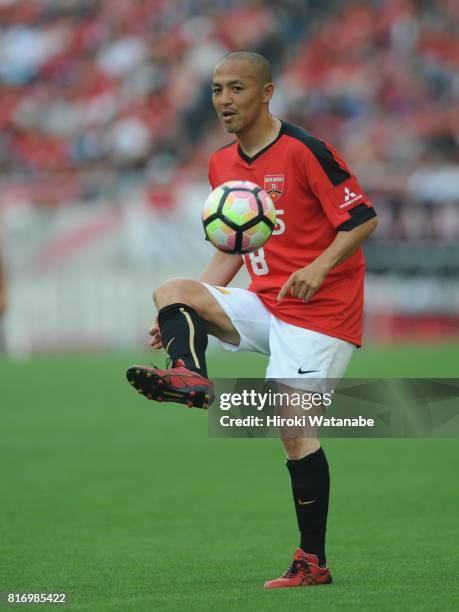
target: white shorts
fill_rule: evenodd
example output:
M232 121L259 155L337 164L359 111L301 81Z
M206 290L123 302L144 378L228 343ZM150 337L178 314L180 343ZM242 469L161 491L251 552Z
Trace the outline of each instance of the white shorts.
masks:
M241 340L238 346L221 341L222 346L227 350L234 351L246 350L265 354L270 356L266 374L267 379L281 380L286 385L305 390L325 392L333 388L343 375L356 346L346 341L287 323L277 318L268 311L256 294L248 290L239 288L219 288L203 283L223 309L240 335Z

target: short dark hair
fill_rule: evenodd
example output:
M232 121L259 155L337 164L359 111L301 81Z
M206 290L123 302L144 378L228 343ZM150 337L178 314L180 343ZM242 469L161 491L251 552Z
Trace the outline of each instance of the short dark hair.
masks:
M218 64L228 59L243 60L249 61L253 66L256 78L262 82L263 84L272 82L272 71L270 63L264 56L256 52L240 50L242 51L233 51L226 54L218 63Z

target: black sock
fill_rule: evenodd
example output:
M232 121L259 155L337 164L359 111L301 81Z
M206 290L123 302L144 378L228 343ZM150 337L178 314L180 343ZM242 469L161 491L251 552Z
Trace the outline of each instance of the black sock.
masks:
M325 550L325 541L329 496L330 483L328 463L324 452L321 447L319 450L299 460L287 460L286 464L290 474L293 494L298 524L301 535L300 548L307 553L312 553L318 556L319 565L324 565L326 561Z
M205 352L208 342L208 337L205 324L193 308L185 304L175 303L160 309L158 316L158 322L163 346L174 362L178 359L183 359L185 367L207 377L207 370L205 358Z

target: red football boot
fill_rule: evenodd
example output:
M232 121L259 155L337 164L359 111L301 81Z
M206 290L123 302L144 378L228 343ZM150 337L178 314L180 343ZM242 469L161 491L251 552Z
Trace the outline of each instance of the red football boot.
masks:
M291 564L287 571L279 578L266 582L264 588L277 588L298 587L313 586L323 584L329 584L333 581L327 564L325 568L319 567L317 555L305 553L302 549L298 548L295 553Z
M151 400L182 403L190 407L207 409L214 399L215 395L212 381L184 367L184 362L178 359L172 368L160 369L155 367L137 366L131 366L127 371L126 375L129 382L140 393Z

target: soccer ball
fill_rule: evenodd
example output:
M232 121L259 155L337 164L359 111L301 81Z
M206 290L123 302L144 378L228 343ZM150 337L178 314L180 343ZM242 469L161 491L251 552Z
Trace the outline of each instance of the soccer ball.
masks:
M229 181L216 188L206 199L202 213L202 220L206 234L211 243L219 250L229 253L238 254L249 253L262 247L271 236L276 222L276 213L273 202L266 192L253 182L247 181Z

